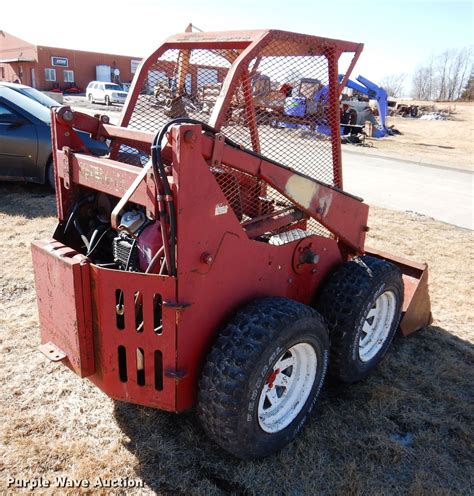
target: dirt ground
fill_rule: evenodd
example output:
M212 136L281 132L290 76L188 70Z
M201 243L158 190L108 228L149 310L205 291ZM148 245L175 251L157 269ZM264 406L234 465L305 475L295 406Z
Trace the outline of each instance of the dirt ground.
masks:
M37 351L39 333L29 244L33 240L50 236L55 222L54 198L44 187L2 184L0 188L0 236L2 240L0 293L1 373L0 433L2 446L1 494L29 491L7 487L7 478L36 479L42 477L51 482L52 488L38 491L42 494L61 494L55 486L55 476L89 480L93 487L99 478L119 481L124 478L144 484L143 489L69 489L67 494L116 494L217 495L228 494L251 495L393 495L470 495L474 486L474 313L472 305L474 286L474 260L472 232L441 223L422 216L373 208L370 217L370 245L430 264L430 286L434 324L408 338L397 338L381 367L365 382L348 387L327 384L313 418L297 440L278 454L258 462L241 462L226 454L205 437L191 412L179 416L112 401L90 384L60 365L49 362Z
M371 139L367 141L374 147L367 149L368 153L385 155L396 158L406 159L417 162L434 164L465 169L474 170L474 103L457 103L453 104L433 103L437 109L444 109L450 107L453 112L451 120L425 120L417 118L405 118L398 116L388 117L388 126L393 126L400 131L402 135L389 136L382 139ZM431 104L426 102L405 102L424 105ZM352 145L346 145L343 149L347 149Z

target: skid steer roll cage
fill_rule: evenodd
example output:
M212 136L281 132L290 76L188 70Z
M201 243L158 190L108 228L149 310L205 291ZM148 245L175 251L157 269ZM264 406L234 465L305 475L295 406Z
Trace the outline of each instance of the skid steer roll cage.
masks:
M158 49L142 62L138 70L138 75L134 78L119 126L128 127L138 98L147 77L148 71L155 61L171 50L179 50L177 73L177 94L184 88L187 69L190 63L190 49L218 50L231 64L222 86L220 93L209 120L209 125L217 129L221 128L225 121L232 97L240 81L242 81L244 97L244 105L251 137L252 149L257 152L261 152L256 112L249 85L252 77L258 69L258 63L249 72L249 63L254 58L261 58L266 48L276 43L275 49L270 54L274 56L311 56L320 55L326 57L327 61L329 96L328 107L338 108L339 97L363 49L363 44L273 30L257 30L222 33L187 33L171 36ZM342 175L340 143L339 111L330 115L330 124L332 140L334 185L342 189ZM343 53L354 53L345 75L340 82L338 78L338 60Z

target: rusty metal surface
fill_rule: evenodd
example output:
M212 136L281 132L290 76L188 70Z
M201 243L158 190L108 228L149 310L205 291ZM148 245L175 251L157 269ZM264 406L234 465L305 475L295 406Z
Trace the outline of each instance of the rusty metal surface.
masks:
M279 245L249 239L240 221L230 206L203 156L202 149L202 136L198 134L195 141L188 142L183 138L189 130L195 133L199 126L185 125L172 129L173 154L174 192L178 201L177 208L178 243L177 250L177 300L189 304L179 312L177 319L177 370L185 370L188 374L177 384L177 410L185 409L192 405L196 397L197 383L204 358L218 331L235 311L244 304L259 296L278 295L309 303L317 287L333 268L341 262L341 255L336 239L318 236L310 236L315 250L321 257L318 264L308 264L303 271L295 271L293 267L294 252L298 249L300 241L296 240ZM246 154L240 151L241 162L245 162Z
M241 179L232 183L232 188L227 188L227 182L218 182L226 198L237 214L235 205L245 214L249 217L256 217L262 213L269 202L283 204L288 200L295 204L312 219L303 226L309 232L314 233L315 221L326 228L358 253L362 253L367 229L368 206L359 199L353 196L337 190L328 185L311 179L293 170L276 166L272 163L260 158L247 155L244 160L240 151L225 144L222 151L221 166L226 170L233 171L232 177ZM274 189L279 195L278 200L270 198L262 198L259 194L256 199L252 198L250 202L245 201L245 195L249 189L261 188L262 183ZM210 158L210 152L213 148L213 139L203 135L200 139L204 158ZM255 184L255 178L260 179L260 184ZM317 233L321 234L320 229L315 229ZM201 134L196 131L194 127L194 134Z
M176 339L177 311L166 304L176 303L176 279L157 275L127 272L92 266L91 271L95 351L98 372L89 378L92 381L113 398L172 411L176 411L176 381L166 375L166 371L176 371ZM117 313L117 307L120 303L123 309Z
M93 188L121 199L124 195L128 194L130 200L140 205L145 206L150 209L156 214L156 190L154 181L143 172L144 169L133 166L109 159L95 157L79 153L69 155L69 160L71 172L69 173L70 188L73 189L73 185ZM57 150L56 155L58 160L61 161L65 155L65 151ZM59 180L64 178L64 171L59 167L57 176ZM130 187L138 177L142 177L141 181L129 191Z

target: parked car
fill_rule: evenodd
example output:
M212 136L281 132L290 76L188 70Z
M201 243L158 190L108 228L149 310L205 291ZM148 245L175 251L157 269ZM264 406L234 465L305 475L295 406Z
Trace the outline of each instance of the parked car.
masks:
M54 189L54 171L52 157L51 132L51 116L50 109L22 93L5 86L0 86L0 180L47 183ZM94 155L101 156L107 154L109 150L106 144L92 139L86 132L78 133L84 144Z
M130 89L131 85L131 83L120 83L120 85L119 85L124 92L128 93Z
M107 105L111 105L114 103L124 104L128 94L117 84L97 81L93 81L88 84L86 91L86 95L90 103L98 102L102 102Z
M6 87L18 92L34 100L48 108L61 105L60 103L36 89L29 86L24 85L17 83L4 82L0 82L0 87Z

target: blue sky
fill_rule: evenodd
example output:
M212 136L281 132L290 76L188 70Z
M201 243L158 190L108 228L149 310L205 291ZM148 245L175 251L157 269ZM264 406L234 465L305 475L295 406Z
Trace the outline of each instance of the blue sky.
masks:
M183 30L190 21L203 30L220 30L266 28L275 28L365 43L365 48L353 75L361 74L376 81L390 74L411 73L417 65L433 55L451 48L458 48L473 44L473 1L411 0L388 1L384 0L327 0L323 1L289 0L258 1L238 0L233 2L222 0L180 0L176 1L140 0L131 1L119 0L83 0L77 3L54 0L3 1L0 28L33 43L138 56L144 56L153 50L169 35Z

